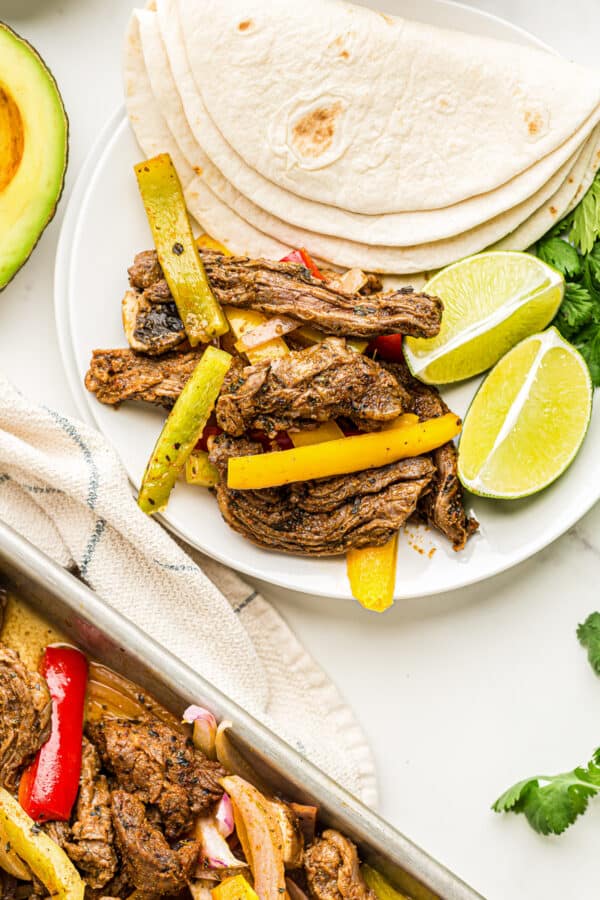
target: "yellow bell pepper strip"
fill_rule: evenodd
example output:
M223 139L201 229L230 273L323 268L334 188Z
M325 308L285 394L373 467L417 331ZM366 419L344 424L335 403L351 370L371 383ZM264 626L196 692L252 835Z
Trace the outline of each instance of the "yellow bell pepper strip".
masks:
M207 452L202 450L193 450L186 462L185 471L187 483L208 488L215 486L220 480L219 472L216 468L209 460Z
M201 435L217 399L232 359L230 354L209 345L184 387L165 423L146 468L138 498L138 504L143 511L149 514L157 513L166 507L171 491L189 456Z
M410 413L406 413L399 416L395 419L385 424L382 430L393 430L399 427L403 427L409 424L415 424L419 422L419 418L417 415Z
M390 884L379 872L367 864L363 864L360 871L366 884L375 895L378 900L410 900L407 896L394 888Z
M375 612L383 612L393 604L396 572L398 541L397 533L384 545L379 547L354 548L347 552L347 573L353 596L365 608Z
M391 430L346 437L316 445L300 447L289 450L232 458L228 464L228 487L237 490L256 490L290 483L334 476L383 466L401 459L428 453L453 439L461 431L461 421L455 414L449 414L414 424L410 424Z
M5 829L0 821L0 868L17 879L28 881L32 879L32 874L29 868L13 850Z
M258 311L237 309L226 305L224 311L229 323L232 332L238 341L243 335L266 323L267 318ZM259 346L244 351L251 364L283 357L290 352L288 347L282 338L278 337Z
M259 897L247 881L241 874L224 880L216 887L211 890L211 894L214 900L259 900Z
M232 252L224 245L204 232L196 238L196 243L199 249L205 249L214 251L220 253L225 256L233 256Z
M335 421L331 420L322 424L316 429L293 432L289 432L289 436L295 447L302 447L334 440L344 437L344 433Z
M0 824L6 835L12 849L44 885L53 900L83 900L85 889L84 883L66 854L24 811L14 797L4 789L0 787Z
M169 154L162 154L135 165L134 170L153 236L160 264L181 318L190 344L206 343L228 331L228 325L224 314L210 287L192 232L179 180Z

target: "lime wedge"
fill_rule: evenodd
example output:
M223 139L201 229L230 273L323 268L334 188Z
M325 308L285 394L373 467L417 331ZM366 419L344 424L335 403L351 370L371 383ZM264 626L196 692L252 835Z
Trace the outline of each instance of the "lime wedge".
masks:
M404 342L406 360L413 374L426 383L445 384L465 379L489 369L515 344L546 327L556 314L564 295L564 278L555 269L530 254L505 251L491 251L464 259L437 273L424 287L424 292L439 296L445 305L440 334L432 339L406 338Z
M485 380L475 396L465 420L458 453L458 474L463 485L474 494L503 499L512 499L527 496L545 488L565 471L579 450L586 433L591 413L593 391L589 371L579 352L553 327L544 332L527 338L502 358Z

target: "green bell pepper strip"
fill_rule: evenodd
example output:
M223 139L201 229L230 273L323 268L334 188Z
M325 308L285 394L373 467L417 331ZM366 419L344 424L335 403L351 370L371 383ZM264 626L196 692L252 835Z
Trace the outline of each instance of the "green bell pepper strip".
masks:
M231 355L213 346L209 346L184 387L164 425L146 469L138 497L138 504L143 511L149 514L159 512L166 507L172 488L185 466L186 461L200 437L215 404L232 360Z
M207 343L228 331L227 320L211 289L191 228L180 183L169 154L162 154L133 166L153 237L160 264L181 318L190 344Z

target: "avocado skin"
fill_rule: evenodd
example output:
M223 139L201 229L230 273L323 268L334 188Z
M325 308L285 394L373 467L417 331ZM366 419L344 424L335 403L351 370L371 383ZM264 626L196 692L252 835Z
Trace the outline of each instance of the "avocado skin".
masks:
M5 283L0 282L0 293L4 290L28 260L35 249L46 228L53 218L63 194L69 157L70 123L58 85L51 71L39 53L32 45L5 22L0 19L0 30L9 33L15 41L23 45L28 52L36 59L40 68L44 73L45 77L50 81L55 91L61 107L65 131L65 150L62 165L62 174L58 192L52 208L46 219L41 225L34 241Z

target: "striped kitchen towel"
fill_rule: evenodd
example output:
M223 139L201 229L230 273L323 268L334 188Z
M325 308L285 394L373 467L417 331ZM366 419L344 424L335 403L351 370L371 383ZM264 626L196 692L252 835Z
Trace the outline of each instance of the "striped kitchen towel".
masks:
M175 542L158 523L142 513L133 498L129 481L114 450L97 431L50 409L31 404L0 374L0 517L63 566L75 566L85 581L118 610L159 641L370 806L376 803L376 785L372 755L360 726L333 684L300 644L276 611L232 571Z

